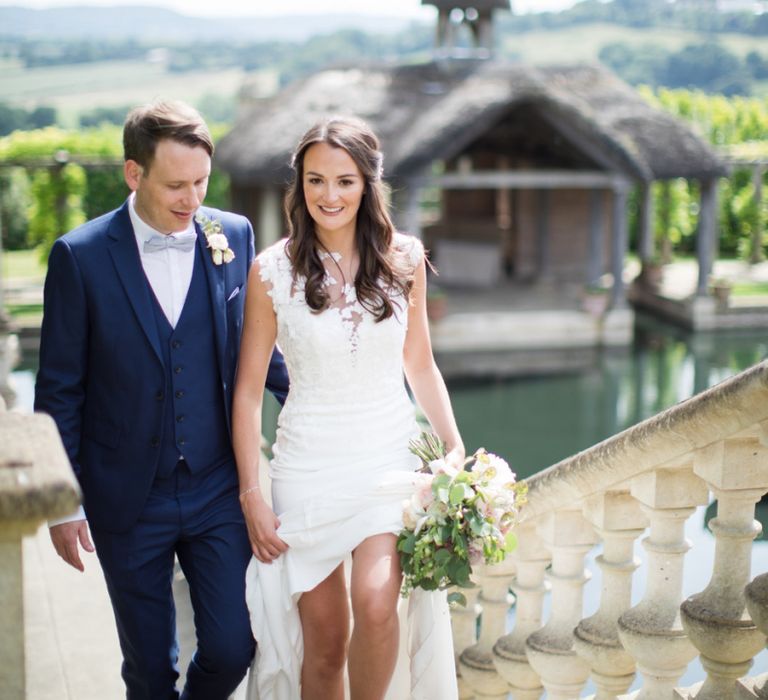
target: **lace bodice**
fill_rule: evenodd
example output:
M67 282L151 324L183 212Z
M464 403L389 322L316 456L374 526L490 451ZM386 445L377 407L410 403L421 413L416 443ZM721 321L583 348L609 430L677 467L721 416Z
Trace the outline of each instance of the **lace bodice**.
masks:
M277 318L277 342L285 357L291 384L289 400L293 402L299 398L305 403L363 400L373 392L402 386L402 354L408 319L408 301L398 294L390 297L396 310L392 317L377 323L373 314L364 308L357 299L353 284L342 282L339 268L340 258L326 254L322 256L326 269L325 284L331 300L330 307L318 313L312 311L305 301L303 277L294 280L291 264L286 253L286 239L282 239L257 256L261 279L267 284ZM395 234L394 247L415 268L424 255L422 243L412 236Z

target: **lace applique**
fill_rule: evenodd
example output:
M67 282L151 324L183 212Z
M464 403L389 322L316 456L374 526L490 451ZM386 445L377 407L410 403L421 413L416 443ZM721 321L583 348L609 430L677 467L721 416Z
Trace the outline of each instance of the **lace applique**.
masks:
M323 312L337 312L350 344L351 356L355 357L359 343L359 326L363 319L364 310L358 299L354 285L344 279L340 266L342 259L341 253L320 251L319 256L326 268L323 283L329 296L329 307ZM343 277L341 281L334 276L335 271Z
M306 303L304 276L294 276L286 248L287 239L283 239L263 251L257 258L260 268L260 277L267 287L278 320L278 341L295 373L299 365L291 361L291 356L300 357L324 353L327 343L334 343L341 351L343 347L355 368L362 362L387 365L387 347L383 339L388 332L385 327L399 327L398 335L407 331L408 305L406 300L396 295L390 297L396 308L394 316L381 323L376 323L374 317L358 300L354 284L348 283L339 269L342 259L338 253L321 252L320 257L326 267L323 284L329 296L329 306L320 313L311 312ZM393 245L398 254L403 256L414 269L423 258L424 253L422 243L413 236L395 234ZM305 369L317 363L304 360L301 364ZM363 340L365 349L362 360Z

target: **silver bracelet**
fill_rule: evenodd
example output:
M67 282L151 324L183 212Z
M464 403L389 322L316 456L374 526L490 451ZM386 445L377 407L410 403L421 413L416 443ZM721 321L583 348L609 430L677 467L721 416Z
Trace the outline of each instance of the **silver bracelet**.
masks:
M259 486L254 486L244 490L239 494L239 498L241 498L245 496L250 493L257 491L261 491Z

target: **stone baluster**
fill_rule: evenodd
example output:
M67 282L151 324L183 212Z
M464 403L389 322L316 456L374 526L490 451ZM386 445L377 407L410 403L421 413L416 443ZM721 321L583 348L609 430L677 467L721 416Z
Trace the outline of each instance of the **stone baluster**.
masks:
M703 591L688 598L681 606L683 626L694 646L699 650L702 665L707 673L707 679L695 696L699 700L727 700L736 698L737 679L746 674L752 664L752 658L765 646L766 638L753 622L747 610L744 589L750 578L752 541L760 531L760 524L754 520L755 504L768 489L768 447L761 445L758 437L736 437L717 442L697 452L694 458L694 472L706 481L717 500L717 517L710 519L709 527L716 539L713 572L709 584Z
M751 618L763 634L768 636L768 572L756 577L745 589L746 605ZM742 685L756 697L761 698L768 698L768 673L764 673L755 678L743 679L738 682Z
M492 649L497 639L505 633L507 615L510 606L509 585L514 573L514 562L509 558L500 564L478 567L478 578L480 585L479 601L482 607L480 634L477 644L464 649L459 658L460 673L463 680L472 690L476 700L506 700L509 690L507 683L498 673L494 664Z
M474 645L477 640L477 627L480 610L478 600L480 591L479 587L467 589L454 589L465 595L467 602L466 606L455 606L451 612L451 623L457 673L457 677L460 700L472 700L474 693L462 677L459 662L459 656L462 650Z
M538 532L545 545L552 553L552 564L550 578L552 589L552 608L550 618L544 627L531 634L526 641L526 651L530 665L540 678L549 700L571 700L578 696L589 675L589 666L573 649L573 631L582 616L583 604L583 587L589 575L584 568L584 557L596 541L594 531L575 506L569 510L563 509L543 517Z
M494 662L499 674L509 683L513 700L538 700L543 692L541 681L538 675L529 664L526 653L526 640L530 634L539 629L542 623L542 604L548 585L545 581L545 571L551 558L543 543L536 533L536 521L526 521L517 528L518 546L511 556L516 566L516 575L512 582L511 587L516 597L514 629L511 633L500 638L493 647Z
M4 409L4 402L0 397L0 601L0 694L4 700L23 700L26 696L22 547L22 537L32 534L47 517L60 517L73 511L79 503L79 490L54 423L49 416L7 413Z
M696 654L695 649L683 631L679 612L682 590L683 559L690 546L684 535L685 522L698 506L706 503L708 495L706 484L687 467L675 469L659 469L641 474L632 480L631 493L641 504L650 521L650 534L642 541L648 556L648 572L644 597L638 605L623 613L618 619L619 637L624 647L636 661L638 669L643 676L643 686L636 700L667 700L673 697L674 686Z
M602 590L599 609L594 615L580 621L574 632L574 647L577 653L589 663L592 671L591 676L598 690L594 700L615 700L617 696L627 692L633 681L635 672L635 661L624 649L619 639L617 625L618 616L631 606L632 574L639 564L633 554L634 541L644 530L647 525L647 519L642 512L638 502L626 491L610 491L587 498L583 509L584 515L595 527L598 535L603 543L603 552L596 560L602 571Z

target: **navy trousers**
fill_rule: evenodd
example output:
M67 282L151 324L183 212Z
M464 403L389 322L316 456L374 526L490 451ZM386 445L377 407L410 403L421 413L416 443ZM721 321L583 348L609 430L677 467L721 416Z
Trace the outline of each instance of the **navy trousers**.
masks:
M246 673L254 653L254 644L245 599L245 570L252 555L243 516L238 502L236 469L231 461L200 474L193 475L182 460L168 478L156 480L138 522L127 532L118 534L95 530L92 535L105 577L115 616L123 658L122 674L127 688L127 700L175 700L179 698L176 682L179 676L175 608L172 593L174 561L176 556L189 584L198 646L188 669L181 700L226 700L234 691Z

